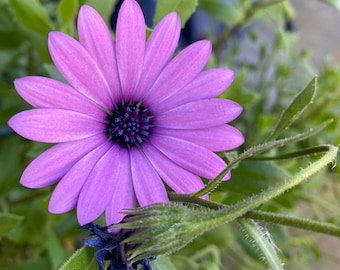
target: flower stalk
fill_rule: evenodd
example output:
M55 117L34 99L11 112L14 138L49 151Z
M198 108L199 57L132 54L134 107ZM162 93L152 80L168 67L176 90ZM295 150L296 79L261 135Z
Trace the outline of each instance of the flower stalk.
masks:
M245 215L250 211L270 200L282 194L307 179L330 163L334 161L337 155L338 148L330 145L328 151L324 153L322 157L285 181L264 191L236 204L213 211L202 211L201 209L191 208L177 203L163 204L157 204L142 208L129 212L130 216L125 219L125 223L120 224L114 227L133 229L143 229L138 233L135 234L124 241L134 244L140 244L139 247L131 251L129 255L132 261L151 256L162 254L169 254L179 249L187 244L195 238L207 231L234 220Z

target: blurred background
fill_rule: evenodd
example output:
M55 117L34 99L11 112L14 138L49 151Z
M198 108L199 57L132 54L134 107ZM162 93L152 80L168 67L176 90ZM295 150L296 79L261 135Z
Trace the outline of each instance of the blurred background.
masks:
M245 134L246 142L238 152L264 141L269 135L282 111L304 86L317 74L319 79L317 94L313 103L285 134L290 135L301 133L330 118L335 120L324 131L305 141L288 146L282 152L286 152L325 143L338 145L340 141L339 113L340 91L340 6L339 1L301 0L190 0L177 7L182 19L183 27L179 49L203 37L213 41L213 53L207 68L222 66L235 70L236 76L233 84L221 97L233 99L244 107L244 113L233 124ZM109 25L114 29L120 0L70 0L52 1L44 0L0 0L0 270L57 269L82 243L81 239L87 234L80 230L74 212L58 215L47 213L47 206L53 187L33 190L20 186L19 179L26 165L51 145L28 141L13 133L7 125L8 119L17 112L31 108L16 93L12 83L15 78L30 75L41 75L63 80L51 61L47 48L47 33L52 30L61 31L76 37L76 17L81 4L89 4L97 9ZM266 269L255 249L233 223L209 232L169 258L176 269ZM260 209L310 218L340 224L339 210L340 204L339 166L334 169L325 169L303 185L279 197ZM272 224L262 224L278 248L287 269L340 269L340 239ZM233 172L232 180L222 184L212 196L212 200L230 204L262 190L283 179L310 163L309 158L274 162L243 161ZM171 1L139 0L150 29L166 11L171 11Z

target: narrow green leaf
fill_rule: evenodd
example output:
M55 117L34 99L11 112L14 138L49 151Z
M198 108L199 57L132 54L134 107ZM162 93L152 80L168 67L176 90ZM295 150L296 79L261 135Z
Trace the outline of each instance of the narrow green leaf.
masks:
M340 9L340 0L320 0L320 1L332 6L338 9L339 11Z
M270 139L277 137L280 133L292 124L310 104L312 104L314 96L316 91L317 85L317 77L315 76L309 83L294 99L291 103L282 114L279 119L270 137Z
M29 0L31 1L23 0L10 0L11 7L15 18L18 22L27 28L35 32L48 35L47 34L51 29L48 16L46 11L42 5L38 0Z
M78 0L61 0L58 6L58 12L60 19L63 24L66 24L73 23L74 18L75 18L79 8L79 5Z
M84 246L76 251L65 263L59 270L73 270L77 269L88 270L97 270L98 266L94 256L95 249L91 249L90 247Z
M238 223L246 235L247 240L251 242L256 247L258 252L268 267L268 269L277 270L283 270L283 265L278 256L276 250L275 245L272 241L270 236L268 232L267 232L253 221L251 219L241 218L238 219Z
M184 0L186 1L180 0L159 0L158 2L157 0L157 5L156 12L154 20L154 25L155 25L166 15L170 13L176 11L179 15L181 20L181 24L182 28L183 28L185 24L195 10L198 5L198 0Z
M16 215L8 213L0 213L0 237L4 236L12 232L15 227L23 220L23 217Z

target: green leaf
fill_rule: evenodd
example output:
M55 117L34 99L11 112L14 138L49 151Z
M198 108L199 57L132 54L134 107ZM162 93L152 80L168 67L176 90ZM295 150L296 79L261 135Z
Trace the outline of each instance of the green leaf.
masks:
M117 3L117 0L99 0L101 1L95 0L88 0L85 2L88 6L89 5L96 9L104 19L107 24L109 23L110 19L112 13L116 3Z
M340 9L340 0L320 0L320 1L332 6L338 9L339 11Z
M2 265L1 270L28 270L47 269L51 269L50 263L49 262L47 258L41 258L37 259L31 259L23 261L18 264L14 266L13 265L9 266L3 266Z
M73 23L73 21L77 14L79 7L79 5L78 0L61 0L58 6L58 12L60 19L63 24L66 24Z
M12 232L15 228L23 219L23 217L16 215L8 213L0 213L0 237L4 236Z
M73 270L77 269L88 270L97 270L98 266L94 256L95 249L92 249L86 246L84 246L76 251L65 263L59 270Z
M50 226L47 232L46 243L47 249L52 266L53 269L58 269L62 264L65 260L67 258L64 246L63 246L55 233L51 227Z
M238 219L238 223L242 229L245 234L245 236L249 242L253 244L257 248L257 252L261 255L262 260L266 263L269 269L276 270L283 270L283 265L278 256L275 245L272 241L270 235L268 231L266 231L250 219L241 218Z
M317 77L315 76L310 82L294 99L291 103L282 114L279 119L269 139L273 139L293 123L309 105L313 103L313 99L317 88Z
M0 31L0 41L1 39L0 46L0 50L7 50L14 49L20 46L21 45L23 40L24 40L22 35L21 32L16 30L17 31Z
M286 178L290 175L283 168L271 162L255 161L243 160L238 166L232 173L233 181L227 181L223 186L226 190L247 196L251 196L253 194L258 193L282 181L283 178ZM248 188L243 188L246 186Z
M195 10L198 5L198 0L184 0L186 1L180 0L160 0L162 1L157 1L157 6L154 21L154 25L155 25L165 16L170 13L176 11L179 15L181 20L181 24L182 28L183 28L185 24Z
M212 17L218 20L222 21L226 23L231 24L235 23L242 19L243 14L240 10L240 7L238 7L233 4L228 3L220 0L200 0L199 3L199 7L205 11Z
M48 44L47 40L48 36L47 34L43 34L36 32L31 32L29 33L28 34L29 42L38 54L41 61L45 63L50 63L52 62L48 49Z
M23 0L10 0L11 7L14 15L15 19L24 26L32 31L47 35L47 34L51 29L48 16L46 11L42 5L38 0L29 0L31 1Z

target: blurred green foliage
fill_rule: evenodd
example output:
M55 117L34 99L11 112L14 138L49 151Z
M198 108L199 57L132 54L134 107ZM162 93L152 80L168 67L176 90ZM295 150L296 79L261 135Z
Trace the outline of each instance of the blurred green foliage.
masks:
M49 31L62 31L76 37L76 18L80 5L88 4L96 8L108 22L117 0L62 0L58 2L43 0L0 0L0 194L0 268L4 270L27 269L58 269L75 250L82 245L81 238L84 233L79 229L74 211L60 216L47 213L47 205L53 187L36 190L27 189L19 185L20 175L30 161L49 146L44 144L28 141L14 134L7 126L7 121L12 115L29 107L16 93L12 83L15 78L30 75L41 75L61 79L53 65L47 47L47 36ZM208 13L212 21L208 38L212 40L214 49L208 67L223 66L237 71L234 83L221 97L233 99L244 107L243 115L232 124L242 131L247 141L237 152L264 141L272 134L276 122L285 108L314 75L315 71L306 52L296 50L296 34L287 30L284 25L295 14L288 1L260 0L256 1L244 0L225 2L218 0L191 1L158 1L155 18L157 22L165 13L175 10L181 14L182 26L196 8ZM252 244L246 239L234 223L219 228L205 234L180 251L168 257L161 257L153 263L155 269L265 269ZM340 107L340 70L329 63L325 62L319 73L318 90L311 104L290 128L284 131L284 136L298 134L330 118L335 120L323 132L305 141L293 144L279 150L273 150L270 154L274 155L325 143L338 145L340 141L339 123ZM306 207L310 217L339 224L340 187L338 181L340 169L336 167L331 170L325 169L307 183L286 193L260 209L297 215ZM282 161L243 161L232 173L232 180L221 184L211 196L212 200L229 204L236 202L284 179L310 162L309 157ZM280 250L288 269L309 268L315 260L329 259L319 250L314 237L301 231L297 233L281 226L268 225L267 230ZM269 22L272 26L273 41L268 43L253 24ZM256 49L247 54L245 43ZM338 7L339 1L324 1ZM217 25L222 27L223 31L216 31Z

